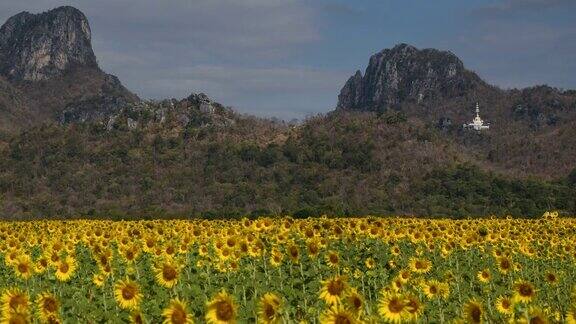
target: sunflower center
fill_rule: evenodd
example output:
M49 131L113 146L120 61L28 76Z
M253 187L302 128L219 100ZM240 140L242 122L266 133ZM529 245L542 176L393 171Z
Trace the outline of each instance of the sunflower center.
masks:
M20 294L19 294L12 296L12 297L9 302L10 308L15 309L19 306L26 306L27 302L26 298Z
M519 286L519 292L522 296L529 297L527 296L532 296L533 292L533 290L531 286L526 284L523 284Z
M312 244L309 245L309 252L312 254L316 254L318 253L318 249L317 245L312 243Z
M12 324L24 324L28 323L28 321L25 315L26 314L24 314L17 313L10 316L9 323Z
M417 300L413 299L410 299L408 303L407 302L408 310L409 312L413 314L417 313L420 308L420 306Z
M342 281L340 280L333 280L328 283L327 291L332 295L340 295L344 289L344 285Z
M163 268L163 277L165 280L170 281L174 280L177 276L177 271L172 267L168 265L165 265Z
M298 257L298 251L296 247L291 247L290 249L290 253L291 257L296 258Z
M544 319L539 316L538 316L531 318L529 323L532 324L543 324L547 323Z
M505 310L506 309L510 308L511 304L509 300L505 299L502 302L502 306Z
M64 262L60 264L59 268L60 272L65 273L67 273L69 270L69 265L65 262Z
M177 307L175 307L170 318L171 318L171 323L177 324L181 324L186 323L186 319L187 315L183 308L179 306Z
M48 297L43 300L43 308L46 312L50 313L54 313L57 309L57 301L52 298Z
M431 294L436 294L437 292L437 287L433 285L431 286L430 286L429 290Z
M397 298L393 298L395 299L390 300L388 304L388 308L391 313L401 313L404 308L404 304Z
M21 273L27 273L29 269L27 264L23 263L20 263L18 266L18 271Z
M222 321L228 321L232 319L234 314L233 306L229 303L225 301L221 301L217 303L216 308L216 314L218 319Z
M362 301L359 297L355 296L352 296L350 300L352 305L353 305L355 309L360 309L362 306Z
M264 314L266 319L271 320L275 317L276 313L276 312L273 306L269 304L266 304L264 307Z
M481 320L481 318L482 312L480 308L476 306L473 306L470 313L472 319L475 323L479 323Z
M329 257L330 262L334 264L338 263L339 259L338 261L338 256L335 254L331 254Z
M347 316L343 314L337 314L334 321L335 324L350 324L352 323L351 319Z
M133 299L136 295L137 290L135 286L131 285L126 285L128 286L123 287L121 291L122 293L122 297L127 300L129 300Z

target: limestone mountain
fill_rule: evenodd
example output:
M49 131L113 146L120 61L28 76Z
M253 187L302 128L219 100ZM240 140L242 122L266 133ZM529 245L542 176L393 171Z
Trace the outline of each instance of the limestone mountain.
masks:
M0 51L1 73L11 79L35 81L51 79L62 75L64 71L74 65L97 68L97 62L91 46L91 33L87 18L78 10L72 7L61 7L42 14L36 15L27 12L23 12L8 19L0 29Z
M8 19L0 29L0 74L2 85L0 89L0 130L11 130L3 126L8 119L13 130L23 126L61 118L61 114L70 106L89 105L94 109L104 111L116 110L126 104L139 101L138 97L123 87L116 77L106 74L99 68L91 44L91 31L86 15L72 7L64 6L39 14L23 12Z
M411 45L400 44L390 49L385 49L371 57L364 75L359 71L348 80L338 96L338 109L373 111L383 110L407 102L427 102L462 96L470 91L487 86L476 74L465 69L462 61L451 52L428 49L419 50Z
M411 123L439 128L444 142L454 142L461 152L465 152L474 163L501 172L523 176L560 177L571 171L574 166L573 158L576 154L575 128L576 118L576 91L565 91L543 85L522 89L501 89L484 81L473 72L467 69L459 58L451 52L434 49L418 49L404 43L389 49L385 49L371 57L364 75L359 71L346 82L338 97L337 113L357 112L400 113ZM491 124L491 128L479 134L463 131L462 125L472 120L476 103L480 104L482 117Z

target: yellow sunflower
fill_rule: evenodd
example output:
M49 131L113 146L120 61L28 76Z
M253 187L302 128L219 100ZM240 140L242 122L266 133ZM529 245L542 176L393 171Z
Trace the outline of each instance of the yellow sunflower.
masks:
M292 262L297 264L299 261L300 255L300 251L298 247L295 243L292 243L288 245L287 250L287 254Z
M471 300L465 304L463 308L463 313L464 317L468 323L482 323L484 314L482 305L477 301L475 300Z
M225 291L221 291L221 292L215 295L211 300L207 302L206 309L207 307L205 318L208 323L215 324L219 324L236 323L237 307L232 297Z
M49 265L49 261L47 257L43 256L36 261L36 262L34 266L34 271L38 273L43 273L47 269Z
M7 290L3 293L1 298L2 306L2 311L3 317L7 317L10 313L15 311L19 309L28 311L30 305L30 301L28 295L17 288L13 288Z
M335 251L329 251L326 256L325 258L328 265L332 268L338 267L340 263L340 259L339 254Z
M115 286L115 298L121 308L126 309L130 309L132 310L138 307L143 295L142 294L139 287L136 282L135 282L128 279L119 281Z
M447 298L449 294L449 286L447 283L443 283L433 279L434 280L429 280L422 283L421 286L424 293L427 298L430 299L439 298L437 297Z
M133 324L143 324L146 322L142 313L138 310L133 310L130 314L130 323Z
M102 287L104 284L108 276L104 273L100 272L93 275L92 282L98 287Z
M48 322L49 318L55 319L59 317L58 310L59 312L59 302L55 296L48 292L44 292L38 295L36 303L39 316L42 322Z
M424 258L411 258L410 263L410 268L412 272L419 273L421 274L426 273L430 271L432 267L432 262Z
M360 324L364 322L359 319L354 313L347 309L341 306L332 306L322 313L320 317L320 324L340 324L344 323L349 324Z
M322 282L322 287L320 293L320 298L324 300L329 305L339 304L347 292L348 288L347 277L345 276L336 276L323 281Z
M277 267L281 264L283 259L283 255L282 252L274 248L275 249L272 249L270 257L270 263L273 267Z
M544 277L545 282L546 282L550 285L557 285L559 281L559 276L555 273L552 271L547 271Z
M410 279L411 277L411 273L408 269L404 269L399 272L398 277L403 283L407 283Z
M402 294L394 293L383 291L379 300L378 305L378 313L385 321L395 323L399 323L404 321L410 318L410 314L407 301Z
M514 312L514 304L513 299L506 296L501 296L497 298L495 302L495 306L498 312L505 315L512 315Z
M548 317L544 311L538 307L531 306L528 310L527 318L526 316L522 316L522 318L517 322L519 323L534 324L546 324L550 323L550 321Z
M489 283L491 279L491 273L489 269L483 269L477 273L477 277L480 282L483 283Z
M410 316L410 320L414 322L417 322L424 310L424 306L416 295L409 294L405 296L406 306L406 308Z
M506 274L514 269L514 264L511 259L506 256L502 256L497 258L497 263L499 271L503 274Z
M23 255L18 256L14 262L14 269L18 277L22 278L23 279L29 279L33 274L34 266L33 266L31 258L27 255L25 254L21 254Z
M568 324L576 324L576 306L571 306L567 311L565 316L566 322Z
M171 288L177 283L180 271L180 267L177 263L172 260L167 259L162 262L156 266L154 270L155 272L155 278L158 284L167 288Z
M536 293L536 291L534 287L530 282L524 280L520 280L515 283L513 287L514 295L514 300L518 302L529 303L535 297Z
M428 280L430 281L426 281L421 284L421 287L425 296L429 299L433 299L439 296L440 290L439 286L440 282L436 280Z
M356 314L363 314L364 312L365 305L364 298L360 295L356 289L357 288L350 288L344 299L346 307L351 310Z
M31 315L27 309L20 307L18 307L18 308L10 310L10 312L5 314L3 314L4 319L3 317L2 323L11 324L24 324L31 323Z
M192 314L188 313L186 304L182 301L177 298L171 300L169 306L165 308L162 314L164 318L163 324L190 324L194 322Z
M375 267L376 263L374 259L375 258L370 257L366 259L364 263L367 268L369 269L373 269Z
M280 297L273 293L266 293L260 300L258 304L258 322L261 323L271 324L272 323L278 323L281 321L282 313L282 301Z
M57 262L55 275L58 280L61 281L67 281L71 279L77 267L76 260L71 257L72 256L67 256L66 258L62 258Z
M320 251L320 247L317 239L311 239L307 242L306 246L307 245L308 254L311 258L315 258L319 253Z

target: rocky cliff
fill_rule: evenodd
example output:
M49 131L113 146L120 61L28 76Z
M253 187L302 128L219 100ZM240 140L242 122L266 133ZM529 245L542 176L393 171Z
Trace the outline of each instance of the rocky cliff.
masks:
M80 10L66 6L38 14L23 12L8 19L0 29L0 76L4 83L0 90L0 131L13 130L29 125L54 120L62 120L64 112L72 109L85 111L87 116L97 116L111 113L130 103L138 102L139 98L124 87L116 77L105 73L98 67L97 60L91 45L91 30L86 16Z
M72 7L60 7L41 14L34 14L23 12L12 17L0 28L0 73L11 79L36 81L50 79L61 75L69 68L73 66L97 67L96 58L91 46L91 33L87 18L83 13Z
M465 69L460 59L450 52L433 49L424 49L420 50L407 44L400 44L390 49L385 49L371 57L364 75L359 71L349 78L338 96L338 109L347 110L381 111L404 102L412 102L419 103L459 97L480 86L485 86L484 82L474 73Z

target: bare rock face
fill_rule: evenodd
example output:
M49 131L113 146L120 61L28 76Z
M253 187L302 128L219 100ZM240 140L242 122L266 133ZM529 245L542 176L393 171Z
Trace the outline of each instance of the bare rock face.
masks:
M91 33L89 24L85 15L76 8L65 6L38 14L23 12L8 19L0 29L0 79L5 80L7 87L0 87L0 107L0 121L0 131L8 129L7 125L15 125L15 129L48 121L57 120L63 122L87 122L104 118L116 114L126 105L138 102L139 98L124 87L116 77L105 73L99 68L91 44Z
M27 12L23 12L10 18L0 29L0 73L9 79L35 81L50 79L61 75L69 68L74 66L93 67L97 68L97 62L91 46L91 33L87 18L82 12L72 7L60 7L41 14L31 14Z
M339 94L337 109L346 110L356 110L379 111L408 101L418 103L435 100L460 97L484 82L477 75L465 69L463 63L451 52L428 49L421 50L406 44L400 44L391 49L385 49L371 57L364 76L358 70L346 83Z

